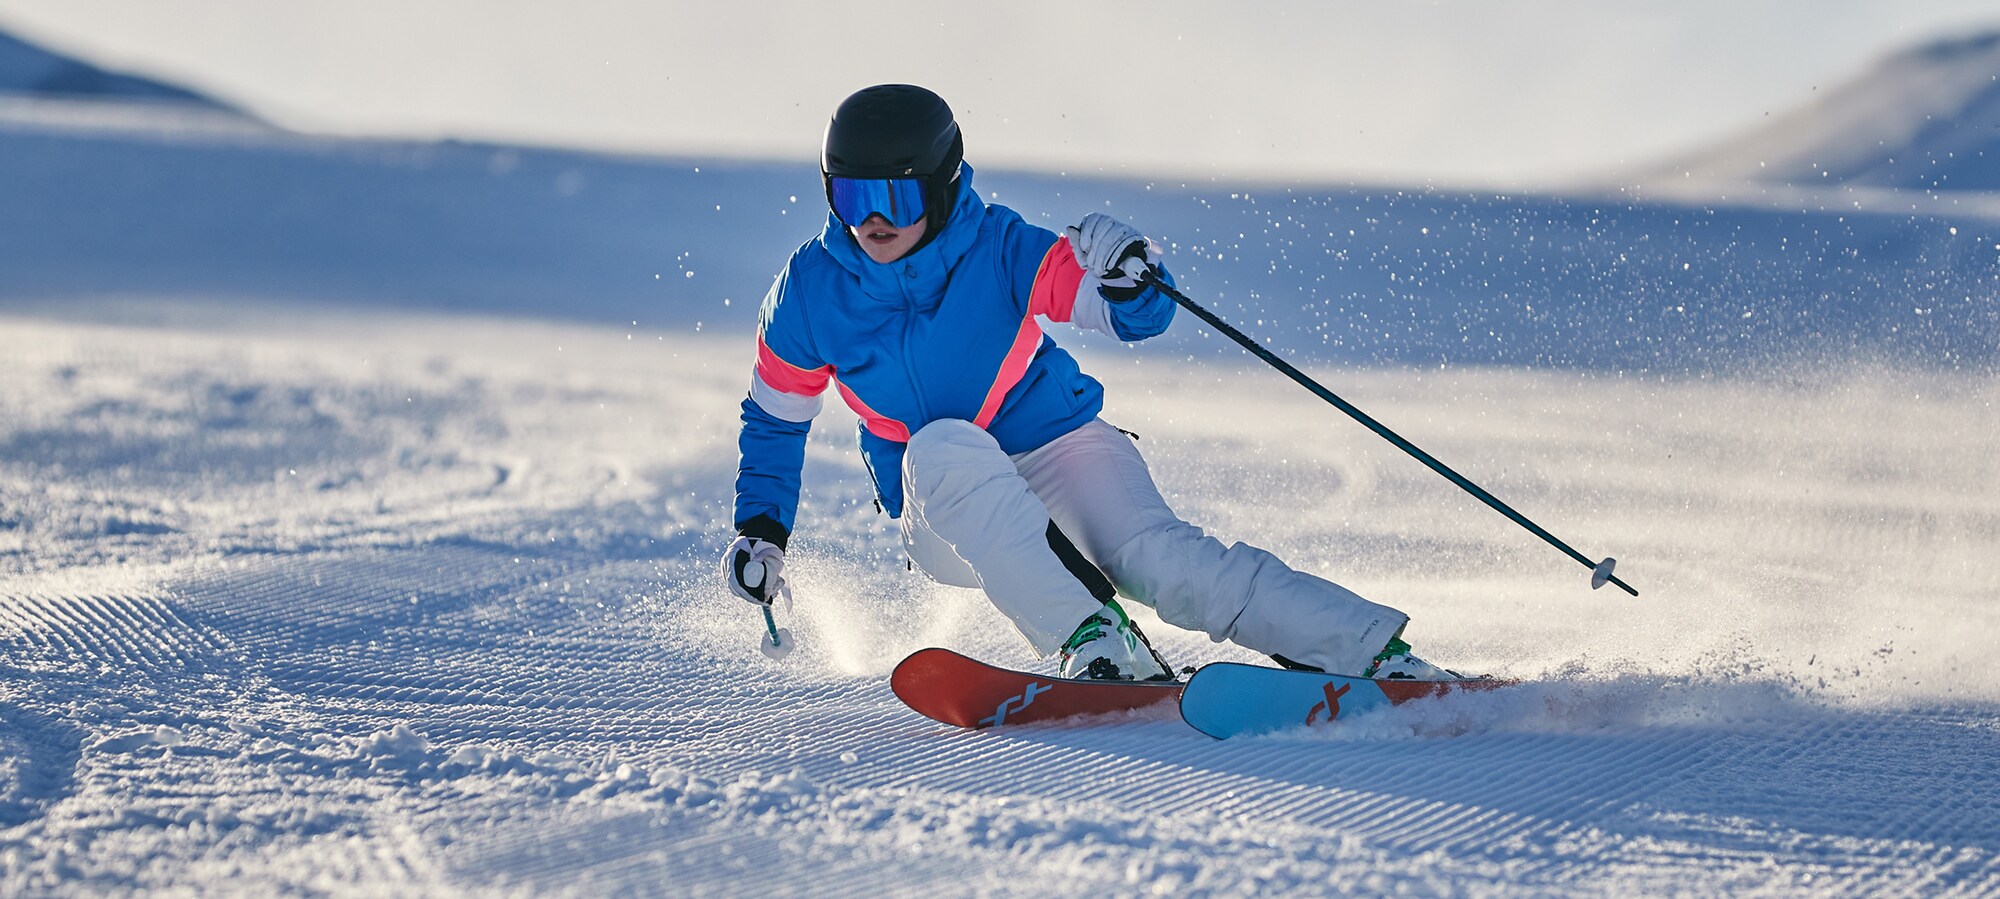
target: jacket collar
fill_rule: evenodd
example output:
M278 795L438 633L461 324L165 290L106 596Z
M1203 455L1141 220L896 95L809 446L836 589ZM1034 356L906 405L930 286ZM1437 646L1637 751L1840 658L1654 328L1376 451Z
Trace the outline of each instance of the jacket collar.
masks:
M891 263L876 263L865 254L843 224L830 213L819 242L839 264L860 280L862 291L872 299L925 310L935 307L941 299L951 270L975 243L986 208L972 185L973 171L970 165L961 163L959 188L951 215L942 233L911 254Z

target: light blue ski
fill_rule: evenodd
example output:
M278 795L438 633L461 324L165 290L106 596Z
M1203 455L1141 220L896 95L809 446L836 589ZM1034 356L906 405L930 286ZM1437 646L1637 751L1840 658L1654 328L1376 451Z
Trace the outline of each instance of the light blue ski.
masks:
M1490 690L1513 682L1489 679L1448 681L1384 680L1290 670L1237 663L1213 663L1199 669L1187 683L1179 700L1182 716L1191 727L1218 739L1312 725L1323 725L1375 709L1460 690Z

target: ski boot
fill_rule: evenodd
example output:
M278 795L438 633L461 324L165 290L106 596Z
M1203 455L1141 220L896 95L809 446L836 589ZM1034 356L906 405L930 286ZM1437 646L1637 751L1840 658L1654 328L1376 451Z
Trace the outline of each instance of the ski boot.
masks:
M1382 652L1377 654L1370 665L1361 675L1368 678L1388 680L1450 681L1471 679L1454 671L1423 661L1410 653L1411 647L1400 639L1400 635L1390 639Z
M1144 636L1114 599L1105 602L1103 610L1090 616L1078 628L1060 650L1059 677L1074 679L1172 681L1175 677L1170 666L1154 651Z

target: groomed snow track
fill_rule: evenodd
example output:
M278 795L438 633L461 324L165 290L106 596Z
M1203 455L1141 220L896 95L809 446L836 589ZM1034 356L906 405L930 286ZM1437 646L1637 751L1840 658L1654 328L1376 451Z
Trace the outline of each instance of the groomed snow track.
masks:
M68 701L63 708L19 694L8 705L6 741L16 764L7 822L21 849L60 835L73 865L114 842L148 842L148 857L203 869L239 845L275 845L311 860L297 886L514 887L528 892L912 894L956 883L995 893L1038 893L1037 870L1110 890L1163 886L1222 891L1579 891L1675 892L1693 884L1885 895L1982 895L2000 885L1992 822L2000 812L1994 715L1967 711L1850 712L1815 707L1762 686L1618 679L1525 687L1511 697L1463 697L1366 733L1210 741L1161 712L1096 723L964 733L915 717L889 697L884 677L806 678L688 656L641 616L580 611L575 595L643 595L657 578L652 564L592 565L460 546L241 559L187 573L160 597L8 597L5 657ZM1509 716L1534 718L1537 705L1579 725L1574 732L1512 732ZM84 886L167 886L92 867L72 869ZM1634 702L1685 722L1611 725ZM1698 710L1751 704L1758 715L1703 722ZM35 866L20 867L12 886L36 891Z
M1205 394L1246 416L1229 443L1168 407L1126 406L1165 482L1193 514L1380 591L1414 597L1426 647L1535 684L1407 707L1332 729L1212 742L1160 709L1109 720L964 733L910 714L887 691L887 671L906 651L941 643L1017 667L1036 664L974 594L929 586L902 572L839 425L815 432L808 511L823 523L794 547L802 649L777 666L756 653L757 617L711 582L730 470L725 458L741 349L498 323L410 322L356 335L234 337L12 320L27 349L0 362L0 493L9 530L0 587L0 892L8 895L224 892L568 895L1047 895L1048 891L1187 894L1673 894L1994 895L2000 880L2000 688L1973 663L1996 631L1991 602L2000 527L1989 506L1994 436L1971 423L1996 393L1983 379L1915 381L1921 404L1881 382L1656 384L1495 371L1458 374L1445 391L1402 375L1353 375L1387 419L1453 421L1454 397L1502 398L1533 431L1445 430L1440 455L1496 445L1502 487L1548 508L1608 509L1585 528L1622 547L1645 604L1593 594L1498 525L1488 531L1424 476L1354 437L1263 458L1285 439L1258 373L1200 376ZM1174 660L1249 657L1157 624L1148 626ZM1609 419L1592 447L1564 444L1560 409L1580 401ZM1318 527L1258 516L1261 504L1319 495ZM1764 469L1770 409L1789 403L1784 473ZM1593 459L1588 488L1537 459ZM1709 409L1701 422L1654 427L1659 408ZM1170 375L1119 391L1190 396ZM1865 432L1817 422L1873 417L1899 426ZM1821 494L1783 489L1793 477L1845 487ZM1644 446L1702 465L1701 480Z

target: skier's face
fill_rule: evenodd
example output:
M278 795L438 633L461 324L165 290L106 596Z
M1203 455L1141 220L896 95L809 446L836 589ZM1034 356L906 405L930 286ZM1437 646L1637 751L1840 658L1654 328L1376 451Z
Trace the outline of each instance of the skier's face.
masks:
M873 214L860 225L848 228L851 234L872 261L885 264L896 261L908 253L925 234L927 226L925 220L920 219L911 225L900 229L891 226L886 218L879 214Z

